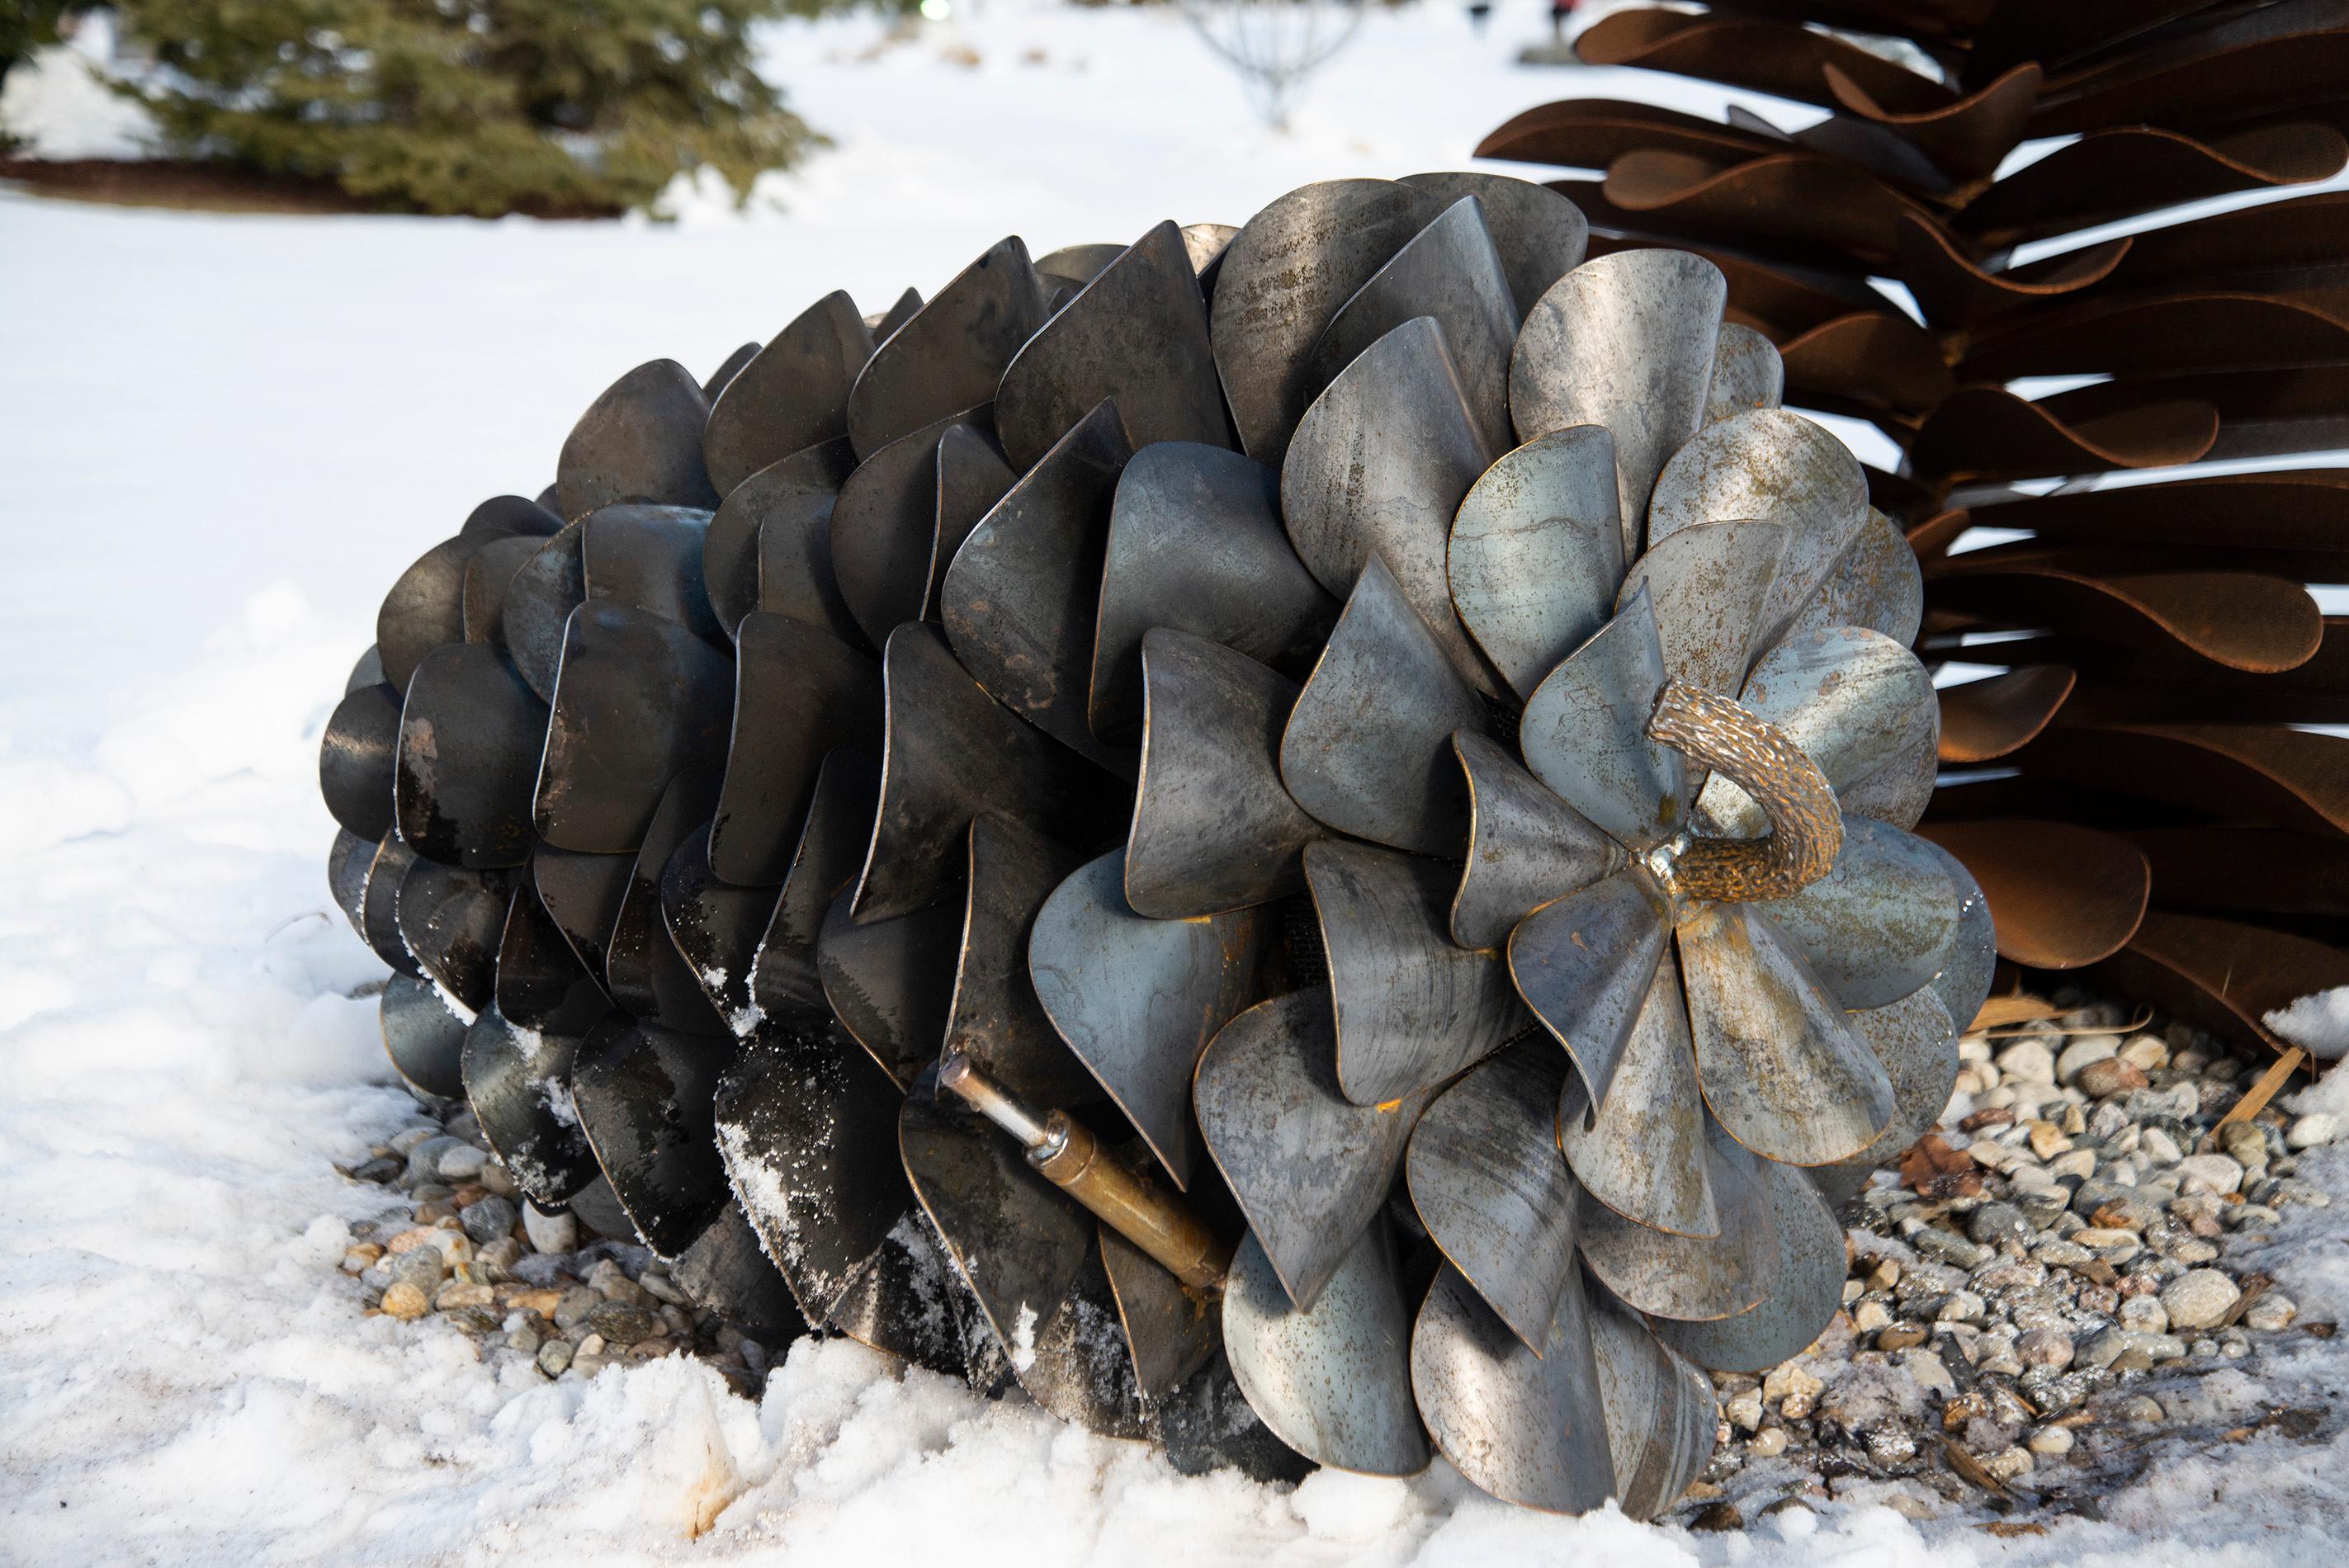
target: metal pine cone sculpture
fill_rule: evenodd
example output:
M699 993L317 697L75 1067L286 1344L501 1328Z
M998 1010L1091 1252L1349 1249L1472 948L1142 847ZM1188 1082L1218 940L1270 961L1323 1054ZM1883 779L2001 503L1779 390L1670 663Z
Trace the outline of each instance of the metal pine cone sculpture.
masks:
M1479 1487L1532 1507L1661 1511L1702 1467L1716 1423L1704 1368L1765 1368L1806 1346L1839 1305L1844 1244L1827 1206L1931 1122L1994 964L1986 906L1959 861L1909 831L1931 791L1938 727L1916 635L1918 569L1843 446L1777 404L1777 351L1724 318L1723 273L1686 253L1585 257L1581 213L1536 185L1484 175L1307 186L1234 230L1162 224L1135 243L1030 256L1013 239L874 332L834 294L707 391L668 361L631 371L581 419L543 503L494 501L402 578L324 751L338 898L396 975L383 1015L392 1057L421 1093L467 1099L533 1202L592 1203L606 1180L626 1221L721 1311L843 1334L1202 1467L1415 1473L1438 1448Z
M2344 581L2349 525L2337 469L2304 467L2117 484L2109 476L2209 459L2274 459L2349 445L2349 194L2286 195L2349 162L2349 17L2324 5L2189 3L2158 6L1845 2L1616 11L1581 35L1584 59L1696 77L1821 107L1828 117L1791 134L1741 108L1722 123L1624 101L1570 100L1527 112L1487 137L1479 153L1597 172L1557 182L1596 225L1595 251L1670 245L1703 253L1728 277L1731 317L1777 346L1793 402L1871 419L1905 450L1901 473L1870 473L1870 490L1926 562L1926 656L2005 667L2004 673L1943 691L1940 757L1955 770L1925 830L1965 859L1990 894L2002 954L2032 967L2103 964L2114 983L2227 1035L2277 1044L2262 1016L2297 996L2349 982L2349 738L2300 727L2349 719L2349 624L2321 614L2303 584ZM2181 221L2168 210L2210 196L2274 194L2258 206ZM2011 542L1951 556L1947 549L1971 526L2017 531ZM2016 169L2006 159L2026 139L2076 137ZM2094 380L2047 397L2011 385L2048 377ZM1870 284L1887 276L1907 286L1922 324ZM2142 232L2066 245L2067 238L2123 219Z

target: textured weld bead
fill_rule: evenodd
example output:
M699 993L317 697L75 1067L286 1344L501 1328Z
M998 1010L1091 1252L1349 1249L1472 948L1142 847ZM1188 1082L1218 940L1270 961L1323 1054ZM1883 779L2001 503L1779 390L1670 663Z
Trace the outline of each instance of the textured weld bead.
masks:
M1777 727L1759 719L1734 702L1676 679L1667 683L1658 698L1648 727L1651 736L1737 784L1763 809L1772 830L1755 841L1701 837L1690 842L1675 860L1674 877L1681 891L1692 898L1723 901L1755 901L1787 898L1827 873L1839 851L1842 836L1840 809L1831 788L1816 764Z

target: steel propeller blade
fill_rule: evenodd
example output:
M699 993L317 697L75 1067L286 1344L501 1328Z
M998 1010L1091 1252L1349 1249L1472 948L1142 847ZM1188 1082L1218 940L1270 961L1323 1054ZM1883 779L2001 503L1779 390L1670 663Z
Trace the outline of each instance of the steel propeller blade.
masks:
M718 1080L733 1060L734 1041L684 1035L654 1024L613 1016L589 1033L574 1062L574 1098L581 1124L617 1200L646 1243L663 1257L675 1258L716 1218L730 1198L715 1140L713 1103Z
M1681 753L1647 735L1647 723L1666 679L1662 645L1651 600L1636 590L1625 607L1545 678L1527 701L1520 726L1520 743L1527 765L1537 779L1583 816L1625 845L1640 849L1668 840L1688 825L1688 781Z
M1428 1293L1411 1336L1411 1368L1415 1397L1437 1446L1469 1481L1506 1501L1561 1513L1596 1509L1616 1491L1616 1480L1580 1270L1569 1261L1556 1315L1541 1326L1541 1347L1530 1347L1481 1299L1455 1268L1445 1266Z
M1433 317L1418 316L1395 326L1345 366L1299 420L1281 468L1281 504L1289 539L1310 573L1332 594L1351 595L1372 559L1381 560L1460 678L1482 692L1498 687L1454 615L1446 571L1446 547L1453 519L1465 496L1496 455L1477 429L1443 330Z
M1814 1184L1831 1205L1837 1205L1864 1186L1873 1171L1894 1161L1939 1120L1951 1096L1961 1064L1957 1044L1957 1028L1935 988L1928 986L1885 1006L1850 1012L1850 1022L1875 1053L1894 1089L1895 1115L1891 1125L1864 1150L1844 1161L1809 1172Z
M1764 621L1764 631L1783 625L1804 608L1867 521L1868 507L1865 471L1850 449L1823 427L1795 413L1773 408L1754 410L1708 426L1673 453L1657 479L1647 522L1651 549L1682 531L1707 522L1744 520L1777 523L1786 530L1788 543Z
M678 776L663 794L633 865L615 918L605 953L607 989L616 1004L638 1017L655 1021L672 1032L700 1036L730 1036L728 1022L715 1010L694 972L667 934L660 891L669 862L679 848L705 827L719 787L715 775L697 772Z
M1642 870L1627 869L1536 909L1516 925L1507 943L1508 975L1527 1006L1572 1058L1590 1105L1604 1106L1670 943L1671 913L1668 902Z
M886 730L880 799L853 908L859 922L908 913L943 896L960 874L961 843L971 818L992 809L1071 844L1097 845L1114 832L1128 806L1123 789L1061 748L995 702L959 664L935 627L905 624L891 634L883 657Z
M329 852L327 866L329 892L338 911L344 914L352 930L365 943L367 937L365 906L366 882L378 842L353 834L347 828L338 828Z
M1888 517L1871 507L1865 522L1828 572L1813 598L1788 626L1788 634L1847 624L1873 629L1905 647L1915 643L1922 624L1925 587L1917 554Z
M365 687L387 684L379 652L376 645L370 644L355 662L345 686L344 695L348 696Z
M494 998L495 966L512 891L512 877L502 872L477 872L447 866L419 856L409 864L396 895L395 916L399 936L427 981L460 1022L468 1023Z
M1473 194L1458 197L1383 264L1336 313L1309 354L1308 387L1319 394L1361 355L1392 331L1416 317L1432 317L1453 357L1454 373L1473 426L1487 453L1500 453L1515 445L1508 410L1508 370L1521 317L1480 200Z
M1521 697L1530 697L1539 682L1609 619L1625 570L1612 438L1602 426L1580 425L1547 433L1503 456L1483 473L1461 502L1448 539L1447 571L1451 596L1459 618L1485 655Z
M1423 854L1458 855L1464 844L1468 806L1466 789L1449 744L1456 730L1488 731L1491 721L1476 692L1464 682L1381 558L1372 557L1364 566L1319 661L1291 710L1280 744L1280 776L1295 803L1333 830Z
M321 741L319 769L321 794L341 829L367 841L378 841L393 830L398 754L403 698L398 689L378 681L352 689L339 702L327 721Z
M1411 1198L1422 1222L1449 1264L1536 1357L1546 1357L1564 1295L1579 1269L1576 1243L1580 1187L1560 1153L1556 1132L1557 1099L1568 1072L1568 1061L1549 1042L1534 1038L1488 1058L1435 1098L1413 1129L1405 1166Z
M1920 747L1927 748L1927 769L1938 733L1938 713L1928 676L1915 655L1889 638L1864 628L1848 626L1792 635L1758 659L1738 700L1755 717L1780 728L1814 761L1840 797L1878 776L1899 780ZM1730 780L1716 773L1699 797L1699 813L1732 837L1753 837L1766 826L1759 809ZM1883 815L1854 807L1847 800L1847 814Z
M745 617L738 631L734 707L724 779L710 834L709 861L716 874L738 885L772 885L781 882L813 796L818 772L827 753L841 747L877 755L883 745L883 689L878 663L823 630L802 622L761 612Z
M411 1089L429 1100L459 1101L465 1094L461 1063L469 1026L454 1016L426 982L397 973L388 979L379 1003L379 1019L387 1053L396 1070Z
M719 496L729 496L750 477L790 455L846 436L849 391L874 348L874 336L845 292L834 290L789 324L716 394L701 437L708 474Z
M424 553L397 579L379 607L376 626L376 646L384 681L403 694L418 664L437 647L466 641L464 587L466 571L474 556L506 533L495 529L485 529L444 540Z
M1307 674L1340 609L1298 559L1281 525L1277 479L1268 469L1238 453L1192 442L1163 441L1139 449L1122 472L1112 503L1096 620L1088 714L1092 734L1112 745L1131 743L1141 727L1143 709L1142 647L1145 634L1158 626L1186 632L1234 649L1297 677Z
M1428 192L1388 181L1348 180L1309 184L1280 197L1254 216L1231 240L1217 263L1210 325L1216 363L1245 451L1259 461L1278 468L1309 402L1309 352L1335 313L1397 250L1437 214L1445 203Z
M1517 436L1528 441L1568 426L1605 425L1615 439L1624 559L1635 559L1642 547L1650 494L1668 459L1698 433L1704 415L1728 285L1717 266L1685 251L1636 250L1593 258L1563 275L1527 313L1511 360L1510 399Z
M1008 819L988 811L974 819L968 834L967 899L953 995L945 1029L944 1050L961 1055L1014 1094L1052 1105L1092 1095L1095 1082L1057 1032L1029 975L1028 952L1039 913L1056 887L1081 863L1080 855Z
M509 494L492 497L480 503L469 513L460 533L496 535L500 533L550 538L564 527L564 519L549 507L543 495L537 500Z
M1586 260L1589 223L1575 204L1543 185L1512 177L1479 172L1440 171L1405 176L1402 181L1450 205L1472 194L1480 201L1485 221L1501 261L1517 314L1522 318L1557 280Z
M1680 967L1668 948L1661 957L1600 1102L1595 1106L1581 1073L1566 1075L1557 1100L1556 1129L1558 1146L1578 1181L1600 1204L1628 1221L1678 1235L1706 1239L1720 1235L1722 1222L1710 1186L1703 1104L1698 1090L1692 1045Z
M1433 1088L1532 1026L1500 952L1464 950L1451 940L1447 925L1449 895L1455 880L1450 866L1363 845L1331 840L1307 846L1305 868L1328 957L1335 1006L1337 1077L1346 1097L1361 1105L1378 1105Z
M720 500L710 481L703 453L703 433L709 411L709 398L688 370L673 360L660 359L635 367L596 397L566 437L558 464L556 486L563 518L574 521L601 508L624 501L713 509Z
M1622 849L1526 772L1505 747L1485 736L1464 730L1452 738L1469 787L1471 813L1467 861L1452 904L1449 926L1455 943L1471 949L1503 946L1519 920L1541 903L1588 886L1616 871L1624 860Z
M599 1018L611 1006L597 978L589 972L542 901L533 873L518 878L505 918L496 961L493 1006L502 1016L521 1028L577 1034Z
M832 1326L859 1341L935 1369L960 1374L964 1362L961 1334L943 1304L947 1267L923 1222L899 1156L896 1131L902 1090L861 1051L828 1030L765 1030L749 1041L719 1088L715 1109L718 1146L739 1202L812 1323Z
M831 516L841 488L854 469L854 452L843 436L792 453L746 477L730 490L709 521L703 542L702 576L713 613L729 636L734 635L743 616L758 609L783 614L831 631L843 641L855 644L863 634L841 594L833 573L830 539Z
M517 533L493 539L474 554L466 565L461 595L461 619L466 643L502 645L502 614L506 592L515 573L546 543L545 535Z
M1127 252L1128 247L1115 242L1083 242L1060 248L1037 259L1034 264L1040 276L1070 284L1081 288L1097 277L1101 272Z
M835 750L824 756L805 819L767 930L758 943L750 977L751 995L765 1017L796 1028L824 1023L833 1016L820 970L819 945L828 913L840 894L853 882L863 858L878 789L878 769L869 757L854 751Z
M809 1326L783 1276L763 1252L759 1238L737 1202L730 1201L712 1222L673 1261L672 1279L697 1305L714 1312L761 1342L774 1357L807 1333Z
M924 299L919 290L909 286L897 298L887 310L864 318L874 332L876 344L885 341L922 308Z
M1785 385L1785 368L1777 348L1764 334L1742 324L1724 321L1718 336L1703 418L1707 426L1758 409L1780 407Z
M502 642L529 686L543 700L553 700L571 614L586 597L582 552L584 526L574 522L542 542L536 552L518 567L506 584L501 610Z
M1238 1013L1255 984L1260 921L1254 910L1226 912L1198 920L1153 920L1134 913L1124 893L1125 853L1121 849L1100 857L1067 874L1037 911L1027 947L1027 964L1036 996L1061 1037L1143 1137L1177 1187L1188 1191L1199 1145L1192 1111L1193 1074L1208 1042ZM1114 1284L1120 1274L1112 1253L1110 1272Z
M539 836L563 849L607 853L636 849L669 781L688 771L723 764L732 674L724 657L680 624L640 610L586 603L569 620L537 787L535 816Z
M1242 1242L1228 1278L1223 1305L1223 1330L1233 1377L1259 1418L1282 1442L1318 1463L1366 1475L1411 1476L1424 1470L1433 1456L1413 1400L1408 1305L1404 1298L1392 1233L1384 1219L1375 1217L1346 1242L1340 1264L1309 1308L1294 1305L1253 1233Z
M959 900L944 900L908 913L869 922L852 919L849 892L844 891L830 904L819 937L818 967L830 1005L854 1040L901 1085L910 1084L940 1053L952 1005L964 907Z
M1958 932L1943 967L1931 983L1956 1029L1968 1030L1992 990L1998 958L1994 922L1985 892L1959 857L1933 841L1927 840L1959 897Z
M899 1117L900 1150L916 1193L936 1227L958 1272L978 1297L1024 1389L1052 1415L1106 1436L1141 1439L1152 1429L1096 1238L1092 1216L1030 1166L1015 1143L975 1113L917 1089L904 1101Z
M1072 277L1080 291L1012 356L997 394L998 427L1010 466L1024 473L1102 402L1112 399L1136 448L1162 440L1227 444L1231 432L1208 337L1206 306L1181 231L1167 220L1082 277Z
M1189 919L1256 904L1303 889L1301 848L1329 832L1299 807L1282 780L1278 760L1282 733L1297 699L1297 686L1246 655L1183 631L1157 627L1145 634L1142 646L1144 721L1141 769L1125 855L1125 895L1134 911L1152 919Z
M898 624L927 616L931 587L944 564L938 560L942 490L939 453L942 440L959 428L976 436L992 422L991 406L979 405L927 423L869 455L843 482L831 525L832 569L843 598L871 645L881 646Z
M1761 1301L1746 1311L1714 1320L1656 1321L1653 1328L1665 1345L1700 1366L1717 1371L1764 1371L1800 1354L1826 1329L1839 1307L1846 1270L1845 1233L1800 1170L1766 1160L1756 1162L1757 1189L1771 1215L1766 1228L1774 1243L1763 1272L1764 1290Z
M1761 650L1766 607L1787 552L1788 531L1775 523L1733 521L1690 526L1651 542L1651 548L1629 570L1617 602L1619 606L1643 589L1651 600L1668 676L1720 696L1733 697L1741 689L1754 655Z
M1102 401L1066 432L976 525L947 567L939 593L939 611L948 642L963 667L998 701L1044 733L1109 771L1131 778L1136 764L1131 752L1104 746L1092 735L1087 711L1100 578L1112 499L1132 449L1115 404Z
M1651 1317L1690 1321L1714 1321L1749 1311L1764 1299L1778 1253L1775 1213L1756 1167L1768 1165L1739 1147L1715 1126L1707 1127L1706 1178L1720 1224L1717 1236L1685 1236L1654 1229L1618 1214L1594 1198L1587 1198L1578 1222L1582 1253L1599 1283L1630 1307Z
M771 921L780 892L775 885L743 887L719 879L710 864L711 829L705 827L688 835L672 853L665 868L659 892L660 911L669 938L712 1006L737 1037L748 1036L762 1019L751 993L751 975L758 945Z
M1960 901L1943 868L1943 854L1925 840L1866 817L1847 818L1840 850L1828 873L1789 898L1759 902L1754 907L1797 946L1813 970L1845 1008L1883 1008L1926 985L1944 969L1959 937Z
M1022 241L1011 236L992 246L884 338L858 376L848 397L847 429L860 459L868 459L890 442L989 399L1014 354L1044 325L1047 311L1043 289Z
M636 859L633 853L595 854L564 851L542 842L533 856L531 874L540 900L585 969L602 985L605 976L608 948L618 913L631 880Z
M709 509L627 503L603 508L583 520L581 540L584 585L587 601L642 610L677 623L714 645L723 645L726 635L708 596L703 563L708 531L713 514Z
M1317 989L1288 994L1247 1009L1218 1031L1198 1060L1194 1093L1202 1139L1250 1225L1251 1242L1288 1298L1309 1309L1341 1266L1357 1237L1376 1217L1402 1163L1411 1130L1428 1098L1423 1091L1379 1107L1357 1104L1343 1096L1333 1070L1336 1041L1328 991Z
M976 424L950 425L939 438L936 454L937 480L935 513L920 616L935 620L940 616L939 602L947 570L972 531L1019 480L994 438Z
M548 1209L564 1204L600 1174L595 1154L580 1127L571 1091L575 1056L585 1034L517 1026L494 1007L486 1011L466 1030L461 1053L461 1085L483 1132L526 1199Z
M714 403L725 388L759 353L762 345L753 341L740 346L722 361L719 366L702 384L705 396Z
M1099 1253L1112 1291L1143 1401L1155 1412L1162 1402L1206 1366L1221 1348L1220 1317L1210 1299L1185 1288L1174 1275L1105 1223L1096 1227Z
M483 644L454 644L436 650L420 662L410 680L399 723L395 807L401 836L423 856L474 868L521 866L528 861L533 844L533 800L541 755L546 745L550 709L527 686L503 655Z
M1679 924L1679 944L1701 1087L1714 1118L1740 1144L1770 1161L1820 1166L1843 1160L1873 1143L1895 1115L1892 1088L1877 1058L1796 946L1753 906L1701 903L1686 909Z
M399 890L419 857L393 833L387 833L369 856L360 892L359 909L361 933L370 950L399 974L419 980L423 975L400 936L397 911Z
M1601 1292L1588 1295L1588 1316L1619 1505L1629 1517L1654 1519L1679 1500L1702 1470L1713 1448L1718 1408L1711 1380L1613 1298Z

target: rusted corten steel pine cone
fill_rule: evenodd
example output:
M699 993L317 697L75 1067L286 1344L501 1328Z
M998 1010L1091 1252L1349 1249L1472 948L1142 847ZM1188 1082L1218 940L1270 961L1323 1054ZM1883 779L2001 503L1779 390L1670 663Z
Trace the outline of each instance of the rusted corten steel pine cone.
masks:
M1917 636L1919 567L1842 443L1779 404L1779 353L1725 315L1723 272L1684 251L1587 256L1581 212L1531 182L1453 173L1306 186L1235 230L1208 224L1031 258L1016 238L875 322L834 294L702 385L668 360L631 370L582 417L544 496L491 501L398 583L324 748L337 900L395 974L383 1005L391 1057L420 1094L468 1101L529 1197L642 1236L703 1301L766 1334L838 1332L1201 1468L1415 1473L1438 1452L1495 1495L1542 1509L1662 1511L1702 1468L1716 1426L1707 1368L1761 1369L1803 1350L1839 1305L1845 1244L1829 1206L1932 1121L1995 964L1987 905L1962 864L1911 829L1932 791L1940 727Z
M1479 154L1582 170L1555 183L1591 217L1594 253L1667 245L1708 256L1729 278L1730 316L1778 346L1793 403L1871 420L1906 454L1899 472L1870 471L1876 503L1900 521L1926 572L1925 656L1992 670L1942 690L1941 759L1951 770L1923 830L1964 859L1990 895L2002 955L2033 968L2099 966L2112 983L2233 1037L2279 1043L2263 1015L2349 979L2349 738L2304 728L2349 721L2349 623L2321 612L2304 584L2349 582L2349 488L2341 470L2291 460L2349 445L2349 192L2291 193L2340 173L2349 154L2349 11L2326 0L2142 5L1994 0L1779 2L1624 10L1598 20L1578 40L1584 60L1693 77L1827 111L1796 131L1740 108L1721 123L1636 103L1571 99L1525 113L1488 136ZM2156 473L2147 470L2254 459L2257 471ZM2025 143L2061 138L2043 157L2013 158ZM1914 315L1875 284L1903 284ZM2185 203L2237 197L2216 215Z

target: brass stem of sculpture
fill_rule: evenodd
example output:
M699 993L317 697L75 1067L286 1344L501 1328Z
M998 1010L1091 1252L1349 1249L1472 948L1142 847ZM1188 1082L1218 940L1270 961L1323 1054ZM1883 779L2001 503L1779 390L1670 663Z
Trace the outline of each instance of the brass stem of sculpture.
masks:
M1040 1115L982 1073L958 1051L949 1057L940 1069L939 1082L1027 1147L1030 1164L1106 1224L1173 1273L1185 1285L1200 1290L1219 1287L1229 1268L1233 1253L1185 1204L1133 1171L1104 1148L1092 1131L1058 1109Z
M1760 839L1694 838L1676 853L1671 872L1676 888L1692 898L1723 901L1761 901L1788 897L1826 874L1838 856L1842 837L1840 809L1832 788L1816 764L1784 732L1730 700L1676 679L1666 683L1649 721L1648 734L1735 783L1764 810L1772 830Z

